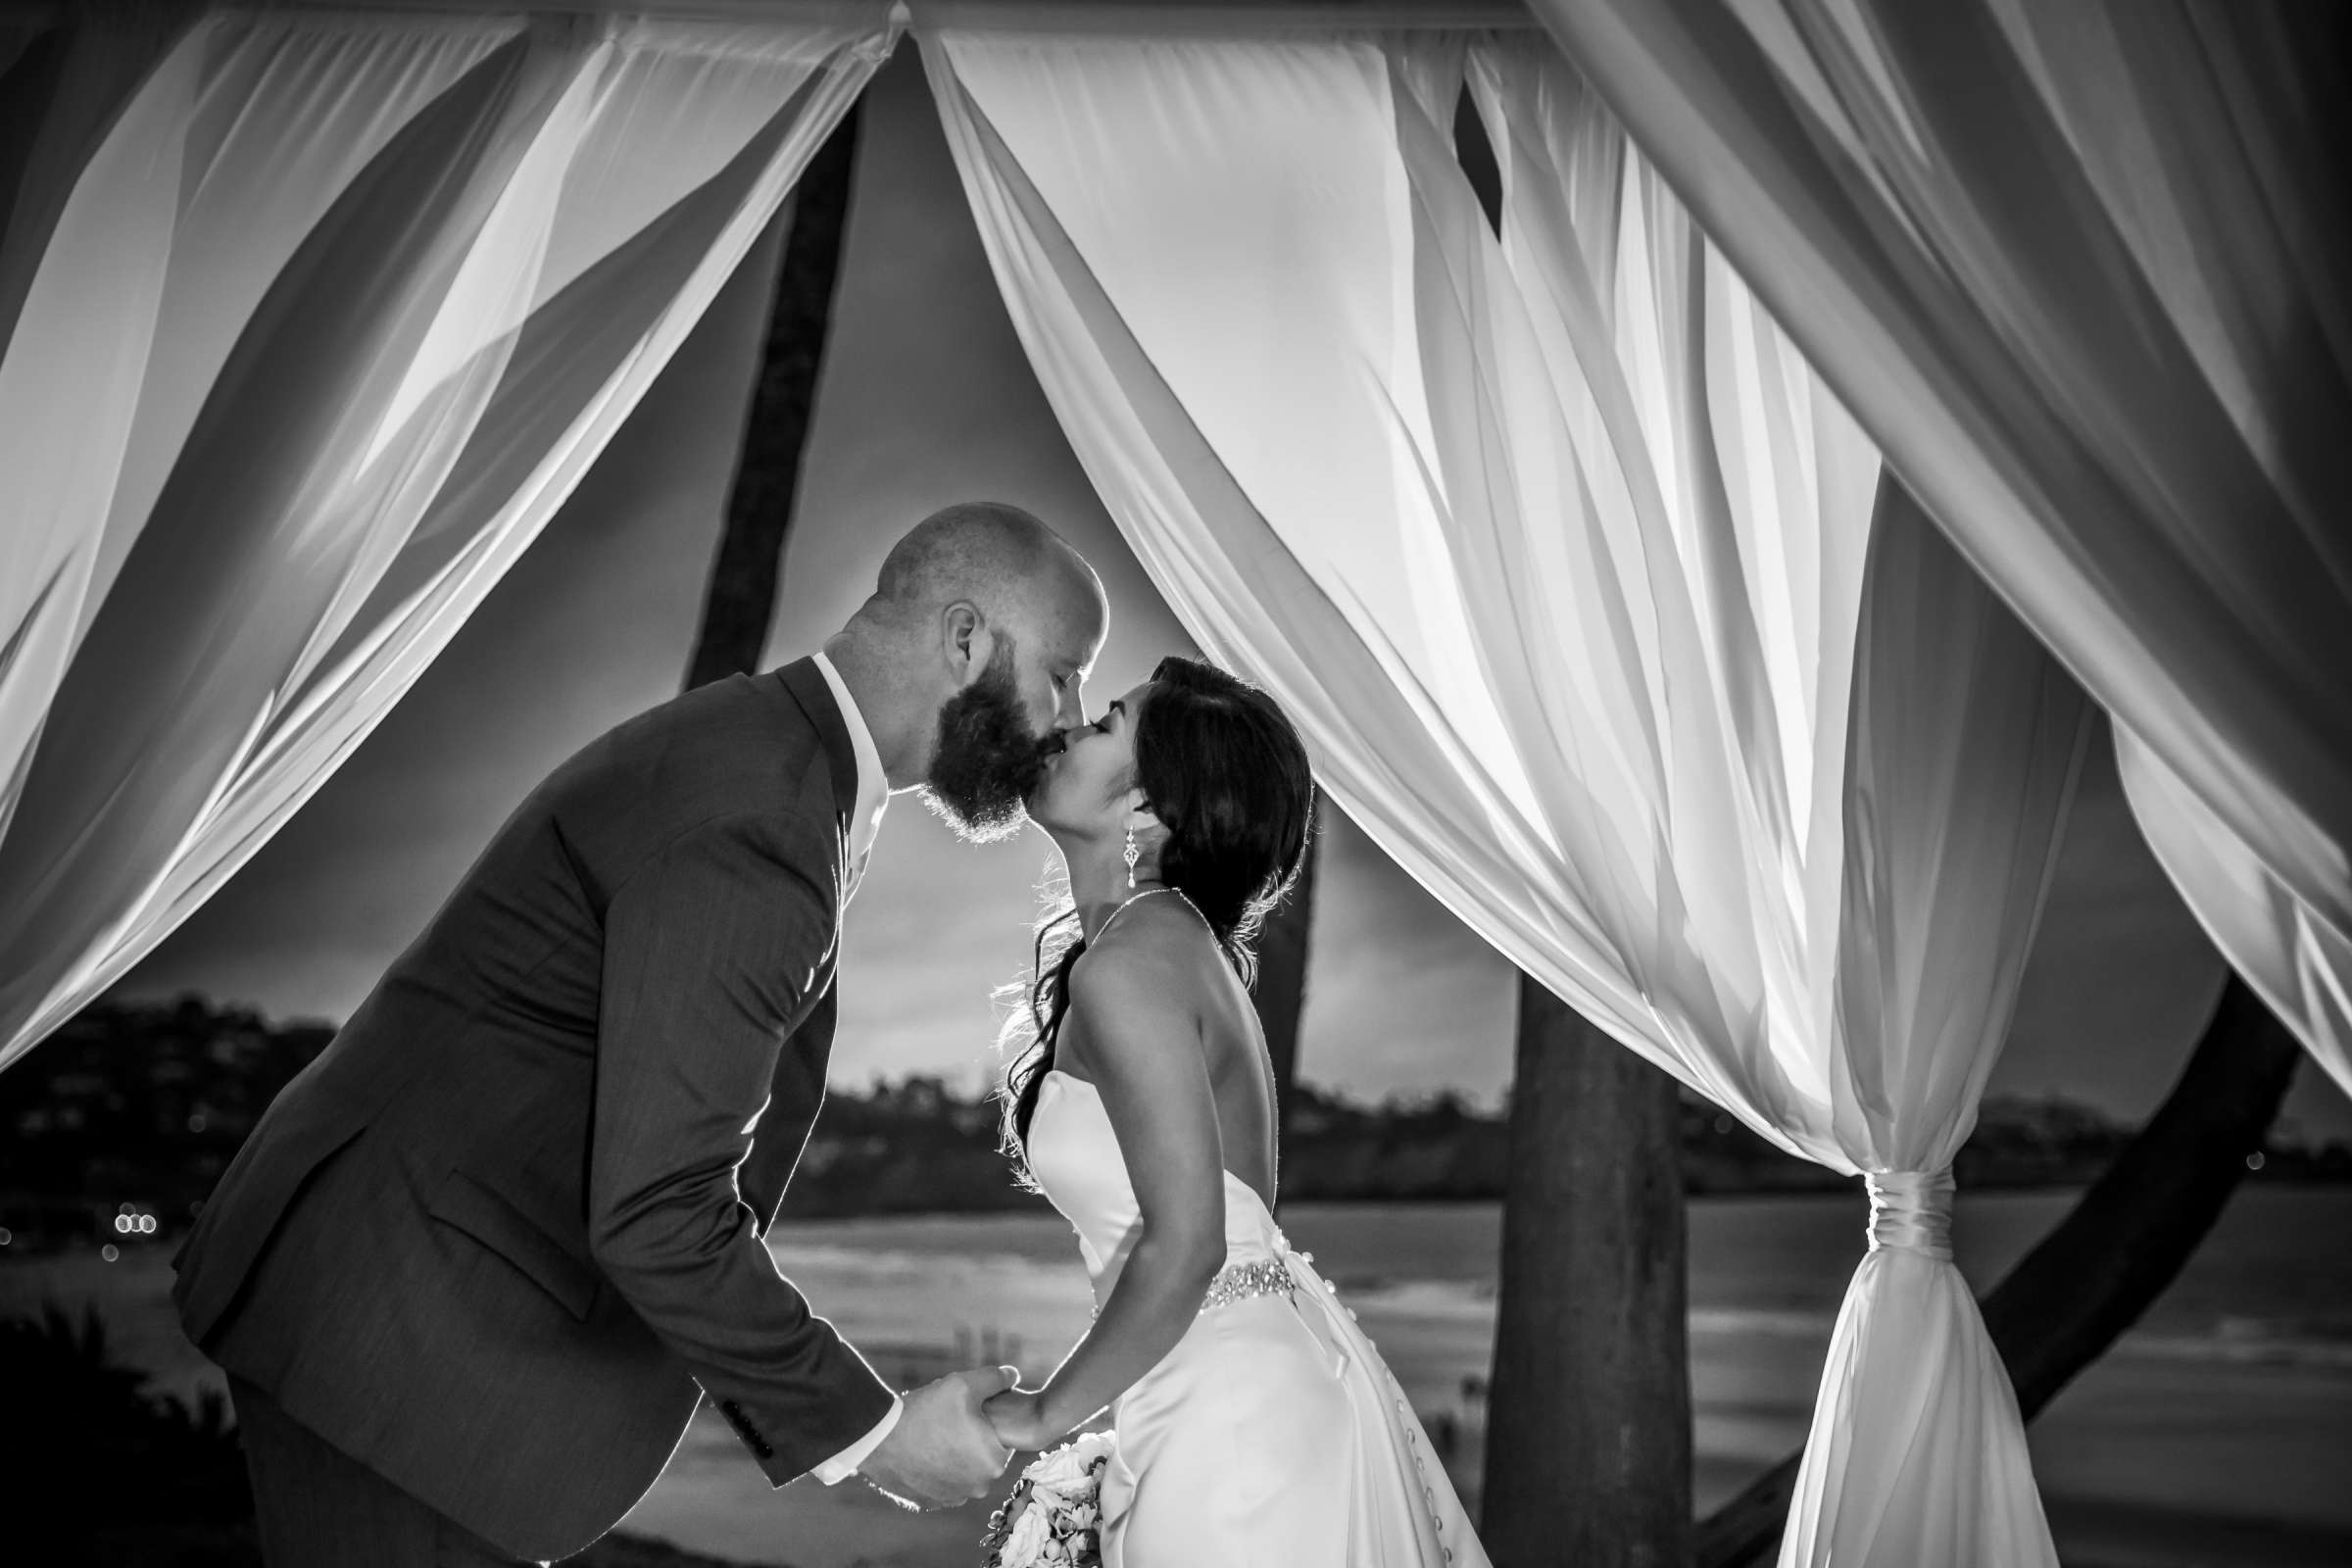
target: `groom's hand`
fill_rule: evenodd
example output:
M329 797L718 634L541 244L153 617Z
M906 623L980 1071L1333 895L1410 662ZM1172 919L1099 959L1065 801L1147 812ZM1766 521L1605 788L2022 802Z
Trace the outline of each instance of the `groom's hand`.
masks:
M1010 1456L980 1408L985 1399L1014 1385L1018 1372L1009 1366L953 1373L905 1396L901 1418L865 1461L858 1472L886 1493L926 1507L949 1506L984 1495L1003 1472Z

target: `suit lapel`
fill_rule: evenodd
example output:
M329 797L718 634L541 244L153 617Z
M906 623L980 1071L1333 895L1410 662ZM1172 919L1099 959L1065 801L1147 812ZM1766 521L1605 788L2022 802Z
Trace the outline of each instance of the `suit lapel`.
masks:
M780 667L775 673L787 695L814 726L825 752L834 800L840 878L837 886L848 888L849 816L858 796L857 755L845 718L822 672L809 657Z
M836 1011L835 970L839 953L837 906L835 944L826 956L818 998L780 1051L771 1085L770 1101L738 1175L739 1190L756 1214L756 1229L762 1235L770 1223L822 1102ZM837 888L846 893L849 883L849 818L858 794L857 754L845 718L826 679L811 659L802 659L773 672L784 694L813 728L825 753L836 826Z

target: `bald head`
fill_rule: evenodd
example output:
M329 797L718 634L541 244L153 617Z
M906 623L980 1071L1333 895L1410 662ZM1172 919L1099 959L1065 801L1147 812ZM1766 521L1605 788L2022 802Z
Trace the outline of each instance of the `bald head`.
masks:
M1084 720L1080 684L1097 657L1107 629L1107 603L1100 580L1081 555L1038 517L1017 507L998 502L963 502L927 515L895 544L883 561L874 591L827 650L853 688L861 711L871 707L906 722L911 740L906 758L890 760L895 786L916 781L928 770L937 719L948 703L997 669L991 689L1005 700L1026 745Z
M968 601L994 618L1030 619L1029 612L1061 608L1055 601L1069 597L1100 599L1100 586L1084 559L1038 517L1017 507L996 502L956 503L929 515L907 532L884 559L871 605L895 614L928 618L956 600Z

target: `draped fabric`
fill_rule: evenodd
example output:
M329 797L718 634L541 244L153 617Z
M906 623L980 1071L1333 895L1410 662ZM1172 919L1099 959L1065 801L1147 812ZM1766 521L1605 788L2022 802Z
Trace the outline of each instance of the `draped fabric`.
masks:
M1201 646L1264 682L1307 731L1325 786L1387 851L1502 953L1607 1030L1784 1148L1868 1180L1884 1214L1838 1325L1790 1534L1794 1561L2053 1562L2011 1390L1946 1245L1950 1166L2006 1031L2086 734L2082 695L1889 478L1862 432L1565 61L1521 39L1020 35L919 29L943 122L1009 311L1057 416L1125 536ZM1466 71L1505 175L1499 239L1456 166L1446 127Z
M2335 8L2281 0L2111 0L2055 7L1975 0L1926 6L1875 0L1540 0L1536 8L1969 558L2114 716L2125 788L2153 850L2220 949L2349 1092L2352 1085L2352 202L2341 154L2352 98Z
M880 4L760 23L216 10L167 26L157 8L116 7L74 27L0 34L7 109L0 112L0 1063L13 1058L124 971L235 870L367 735L562 503L787 195L793 180L891 46L896 28Z

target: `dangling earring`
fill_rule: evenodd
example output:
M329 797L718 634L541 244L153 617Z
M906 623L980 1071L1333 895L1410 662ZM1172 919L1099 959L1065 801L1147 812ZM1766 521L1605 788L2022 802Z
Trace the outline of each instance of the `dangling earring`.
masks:
M1137 844L1134 829L1130 826L1126 833L1123 858L1127 868L1127 885L1132 892L1136 886L1136 869L1141 853Z

